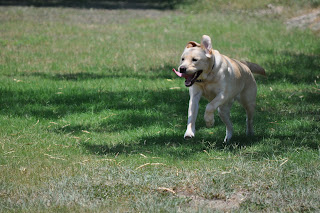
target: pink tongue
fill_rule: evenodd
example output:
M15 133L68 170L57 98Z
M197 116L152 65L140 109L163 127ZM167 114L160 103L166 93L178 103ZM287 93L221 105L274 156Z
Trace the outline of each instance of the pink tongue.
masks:
M187 77L189 76L184 73L177 72L173 67L172 71L179 77L182 77L186 79L189 78Z

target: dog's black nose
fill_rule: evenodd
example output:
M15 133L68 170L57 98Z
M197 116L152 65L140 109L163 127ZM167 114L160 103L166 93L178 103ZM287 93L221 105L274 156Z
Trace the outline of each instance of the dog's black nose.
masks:
M179 68L180 73L186 73L186 67L183 67L183 66Z

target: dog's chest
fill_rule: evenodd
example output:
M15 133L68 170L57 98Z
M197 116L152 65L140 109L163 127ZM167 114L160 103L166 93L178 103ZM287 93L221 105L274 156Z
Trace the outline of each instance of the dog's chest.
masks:
M202 86L202 95L209 101L213 100L216 96L217 94L221 92L221 89L215 85L210 84L206 84Z

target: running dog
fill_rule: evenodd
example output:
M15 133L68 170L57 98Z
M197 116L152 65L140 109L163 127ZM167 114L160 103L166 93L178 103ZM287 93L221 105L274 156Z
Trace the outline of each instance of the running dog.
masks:
M178 71L172 70L180 77L185 78L185 86L189 88L190 99L189 104L187 129L184 135L185 140L195 137L195 124L198 112L200 98L203 96L209 101L205 111L204 117L207 127L212 127L214 123L214 113L217 108L221 119L226 126L226 134L224 142L228 142L232 138L233 130L233 126L230 117L230 110L235 99L245 108L247 117L246 122L246 132L248 136L254 135L253 120L256 103L257 88L255 79L252 73L265 75L265 70L260 66L254 63L232 59L220 53L212 48L211 38L207 35L203 35L201 44L191 41L189 41L182 54L180 64Z

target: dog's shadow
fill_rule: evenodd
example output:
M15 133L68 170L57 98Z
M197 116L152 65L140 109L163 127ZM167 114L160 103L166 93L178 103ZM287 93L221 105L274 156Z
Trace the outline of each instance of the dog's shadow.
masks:
M177 159L186 159L205 151L216 150L223 150L229 152L237 152L244 147L248 147L260 142L263 138L263 136L259 134L252 137L248 137L243 133L236 133L231 141L226 143L223 141L225 132L225 125L220 121L216 121L216 128L208 129L200 123L199 130L196 137L187 140L183 138L183 136L185 129L180 129L174 132L169 130L166 132L155 135L142 136L137 140L127 141L113 145L107 144L99 144L88 142L80 144L91 153L98 155L115 156L120 154L125 155L140 154L151 155L157 157L166 157L171 156ZM214 134L210 133L214 130Z

